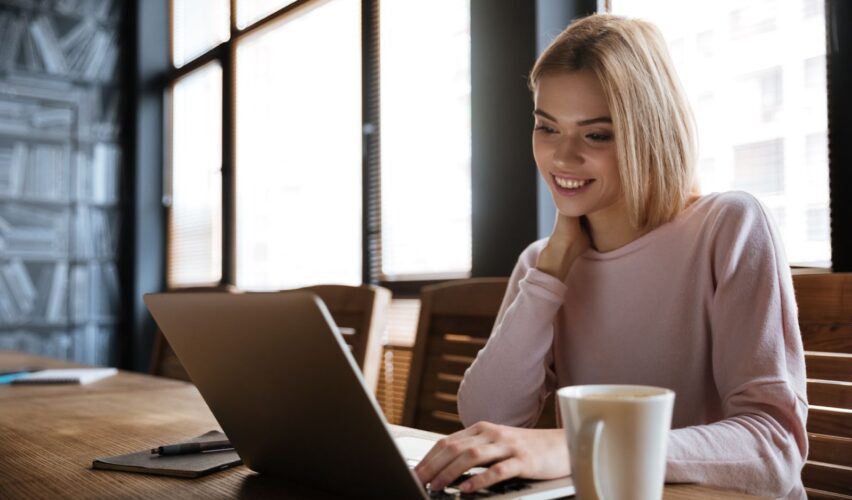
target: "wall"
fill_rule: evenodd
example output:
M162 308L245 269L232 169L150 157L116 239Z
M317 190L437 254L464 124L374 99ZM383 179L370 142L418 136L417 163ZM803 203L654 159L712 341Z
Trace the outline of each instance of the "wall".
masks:
M120 48L119 43L120 2L109 0L4 0L0 5L0 349L11 349L88 363L111 364L116 360L116 330L121 316L119 275L117 265L121 211L122 148L119 141L123 94L118 80Z

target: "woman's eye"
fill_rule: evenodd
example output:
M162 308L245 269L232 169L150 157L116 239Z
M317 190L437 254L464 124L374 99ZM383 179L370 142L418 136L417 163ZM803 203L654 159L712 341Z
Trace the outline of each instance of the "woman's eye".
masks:
M542 125L537 125L539 126L535 126L534 131L541 131L545 133L550 134L556 133L556 131L552 128Z
M606 142L612 139L612 134L594 133L590 133L592 134L587 134L587 138L594 142Z

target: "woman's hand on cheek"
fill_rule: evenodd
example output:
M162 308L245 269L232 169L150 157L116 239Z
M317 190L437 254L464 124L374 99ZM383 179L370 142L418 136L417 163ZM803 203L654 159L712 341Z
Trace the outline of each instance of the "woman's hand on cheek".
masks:
M486 471L475 475L458 486L463 492L475 491L513 477L521 477L531 479L551 479L570 475L570 466L566 439L563 429L525 429L480 422L468 428L441 439L415 468L415 473L423 484L429 484L432 490L440 490L471 468L478 466L488 467Z
M590 240L586 230L580 225L580 218L567 216L557 211L555 224L551 235L545 247L539 255L536 265L537 269L563 281L566 279L572 265L576 258L588 249L590 245Z

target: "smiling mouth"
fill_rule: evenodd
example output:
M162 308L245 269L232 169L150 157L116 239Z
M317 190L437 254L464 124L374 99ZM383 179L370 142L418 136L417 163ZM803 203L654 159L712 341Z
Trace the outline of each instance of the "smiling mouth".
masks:
M554 183L559 187L563 189L570 190L577 190L582 188L594 182L596 179L576 179L560 177L553 175Z

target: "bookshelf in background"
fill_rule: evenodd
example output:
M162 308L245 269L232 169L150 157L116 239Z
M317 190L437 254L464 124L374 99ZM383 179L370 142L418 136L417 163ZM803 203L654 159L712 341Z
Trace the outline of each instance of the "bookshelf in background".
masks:
M0 349L16 350L93 364L116 363L116 331L121 313L117 259L119 235L122 152L119 143L120 88L118 84L119 24L121 3L113 0L0 0Z

